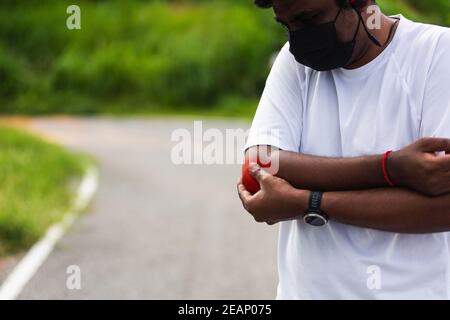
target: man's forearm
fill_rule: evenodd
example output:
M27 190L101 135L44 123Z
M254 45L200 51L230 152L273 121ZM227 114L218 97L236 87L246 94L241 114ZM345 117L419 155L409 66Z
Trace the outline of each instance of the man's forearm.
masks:
M361 190L379 188L388 186L387 180L383 173L382 164L382 154L348 158L323 157L279 150L275 147L260 145L248 149L246 155L251 161L256 155L258 159L261 154L266 162L268 154L271 161L279 162L277 176L287 181L296 188L309 190L332 191ZM422 138L408 146L391 154L385 164L390 179L396 186L416 191L426 195L438 196L450 193L450 139L438 138ZM442 150L446 151L448 155L442 155Z
M382 155L374 155L350 158L339 158L315 156L279 150L275 148L265 146L251 147L247 152L246 156L248 157L250 152L255 152L258 150L264 154L278 157L279 165L279 169L277 176L287 181L297 188L310 190L333 191L356 190L375 188L388 186L383 176L381 165Z
M301 189L328 191L356 190L383 187L388 185L383 176L381 165L382 155L378 155L352 158L332 158L313 156L290 152L279 151L279 171L277 176L286 180L296 187Z
M393 232L406 233L426 233L450 231L450 195L446 195L439 197L428 197L410 190L395 188L381 188L379 189L355 191L329 192L324 193L322 207L332 220L351 225Z

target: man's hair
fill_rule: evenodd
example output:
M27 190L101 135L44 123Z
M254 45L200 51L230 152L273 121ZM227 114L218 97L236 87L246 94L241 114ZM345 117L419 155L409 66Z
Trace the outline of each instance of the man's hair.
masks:
M254 0L255 5L261 8L269 8L273 6L273 0ZM349 2L348 0L336 0L336 1L340 7L350 7ZM376 0L369 0L369 2L374 3L376 3ZM365 0L361 0L363 1Z

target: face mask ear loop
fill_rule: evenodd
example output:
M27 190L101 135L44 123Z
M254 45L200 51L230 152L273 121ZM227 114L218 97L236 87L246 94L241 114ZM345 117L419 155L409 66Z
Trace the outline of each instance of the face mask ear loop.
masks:
M336 22L341 12L342 8L343 7L340 7L338 12L333 22L333 23L337 23Z
M354 9L358 15L359 19L359 22L362 23L363 26L369 38L376 46L381 47L383 47L382 46L378 40L370 33L364 21L360 12L355 7ZM359 27L358 25L358 29L359 31ZM356 40L356 36L355 34L355 38Z
M359 19L358 22L358 26L353 38L353 42L355 41L359 31L361 23L362 23L361 19Z

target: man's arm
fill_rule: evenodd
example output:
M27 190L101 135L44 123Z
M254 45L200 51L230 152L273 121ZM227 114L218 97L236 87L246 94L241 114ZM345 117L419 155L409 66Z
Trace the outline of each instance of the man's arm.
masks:
M331 219L339 222L356 226L400 233L432 233L437 232L450 231L450 195L446 195L438 197L431 197L420 194L416 192L398 188L390 189L379 189L356 191L332 192L323 193L322 208Z
M281 151L279 153L279 173L276 175L286 180L296 187L311 190L333 191L354 190L382 187L387 185L382 173L381 167L382 155L348 158L337 158L313 156L304 154Z
M450 231L450 195L435 197L426 196L416 192L398 188L382 188L369 190L334 192L324 192L321 209L330 217L330 220L361 227L369 228L392 232L405 233L431 233L445 231ZM310 191L297 189L293 187L286 181L278 177L274 177L257 166L251 165L252 176L261 184L261 190L254 195L250 194L241 183L238 183L238 192L245 209L252 214L256 221L272 224L282 221L301 218L308 206Z
M269 146L257 146L247 150L246 156L254 159L256 153L267 154L273 159L277 158L279 162L279 170L277 176L287 181L297 188L310 190L333 191L358 190L384 187L388 186L382 172L382 155L377 155L349 158L328 158L278 150ZM442 195L450 192L450 155L438 156L434 152L443 151L450 152L450 139L432 138L424 138L405 148L391 154L388 160L388 168L389 174L396 186L407 188L429 195Z

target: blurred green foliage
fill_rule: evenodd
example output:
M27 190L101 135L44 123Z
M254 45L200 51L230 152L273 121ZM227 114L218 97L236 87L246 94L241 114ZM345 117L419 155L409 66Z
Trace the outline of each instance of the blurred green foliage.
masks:
M251 0L182 0L160 1L81 0L77 2L81 9L81 30L67 30L66 25L66 9L73 1L61 0L30 0L26 1L0 0L0 113L51 113L140 112L144 111L205 109L225 105L230 101L257 99L263 87L267 76L270 57L287 40L284 31L277 24L273 23L271 10L260 10L254 7ZM379 0L380 5L389 13L401 13L413 19L441 24L450 24L449 0Z

